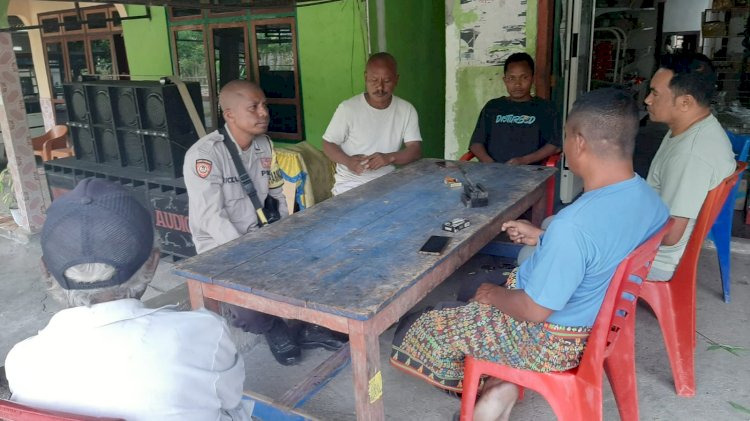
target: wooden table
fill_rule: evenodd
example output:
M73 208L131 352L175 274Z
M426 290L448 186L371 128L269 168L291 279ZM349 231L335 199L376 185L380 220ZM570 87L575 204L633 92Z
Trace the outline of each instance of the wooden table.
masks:
M193 308L205 307L217 311L219 300L277 316L311 322L349 335L357 417L361 420L380 420L384 419L378 336L498 234L502 222L516 218L532 206L534 218L539 222L544 214L545 181L555 173L553 168L467 162L461 164L474 182L482 183L489 192L489 205L481 208L465 208L460 200L462 188L450 188L443 182L445 175L465 179L457 168L439 167L434 159L423 159L357 188L177 265L174 272L187 278ZM452 237L441 256L419 254L418 250L430 235L446 235ZM472 226L456 233L441 231L442 223L458 217L469 219ZM331 358L347 359L345 349Z

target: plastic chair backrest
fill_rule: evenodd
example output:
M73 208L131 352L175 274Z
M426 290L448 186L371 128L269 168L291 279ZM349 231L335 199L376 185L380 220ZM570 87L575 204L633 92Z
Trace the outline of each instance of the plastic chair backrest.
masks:
M78 415L64 412L38 409L6 400L0 400L0 420L13 421L125 421L119 418L97 417Z
M731 235L736 203L738 198L744 198L743 194L739 193L740 184L738 181L730 191L722 207L709 231L709 238L713 241L716 246L721 278L723 294L723 298L726 303L730 302L731 277L731 260L730 256L731 248ZM738 161L747 162L750 148L750 135L737 135L727 130L726 133L731 142L733 150ZM743 175L741 172L738 179L742 179Z
M578 370L578 375L592 379L596 378L596 373L601 371L604 361L613 351L621 330L627 327L627 320L635 314L635 309L642 284L646 278L656 254L664 236L675 221L670 218L662 227L647 240L630 253L618 266L614 273L603 302L589 336Z
M737 161L747 162L750 149L750 135L741 135L733 133L727 130L726 132L732 144L733 152L735 153Z
M64 125L56 125L42 135L37 137L33 138L33 141L38 142L43 142L48 140L55 139L68 135L68 126Z
M53 139L58 138L64 136L66 136L68 132L68 126L64 125L57 125L53 127L52 127L48 133L50 134L50 138Z
M557 167L558 164L561 158L562 153L557 153L552 155L551 155L545 160L544 165L548 167Z
M673 276L672 280L679 280L692 275L692 285L688 288L695 288L695 274L703 242L707 235L709 230L715 221L733 187L737 183L739 176L747 167L747 163L738 161L736 169L734 173L726 178L715 188L708 192L695 223L694 227L683 254ZM692 294L693 301L695 301L696 294Z

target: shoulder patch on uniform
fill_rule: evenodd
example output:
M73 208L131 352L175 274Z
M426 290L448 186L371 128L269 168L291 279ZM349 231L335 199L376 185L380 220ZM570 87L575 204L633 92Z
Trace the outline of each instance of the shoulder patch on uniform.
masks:
M195 167L197 175L202 178L206 178L211 173L212 167L212 161L205 159L197 159L195 163Z
M260 158L261 163L263 168L264 169L268 170L271 169L272 159L273 158L267 157L263 157L265 158Z

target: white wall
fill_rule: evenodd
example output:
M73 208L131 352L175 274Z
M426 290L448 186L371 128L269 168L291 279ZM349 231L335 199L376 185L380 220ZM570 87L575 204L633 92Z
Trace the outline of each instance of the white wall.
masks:
M665 11L663 32L677 32L700 31L701 27L701 13L706 9L711 7L712 0L667 0L665 4Z

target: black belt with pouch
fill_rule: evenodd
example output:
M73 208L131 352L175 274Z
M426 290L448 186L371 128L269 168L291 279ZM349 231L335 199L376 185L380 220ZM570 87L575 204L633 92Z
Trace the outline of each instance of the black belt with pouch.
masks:
M269 194L266 198L262 210L265 215L268 224L278 221L281 217L280 218L279 205L279 200L273 197Z
M224 127L218 129L223 138L223 142L230 154L237 170L241 184L248 195L256 211L258 219L258 225L261 226L275 222L280 219L279 204L279 200L268 194L262 206L255 188L250 177L245 169L236 146L230 138Z

